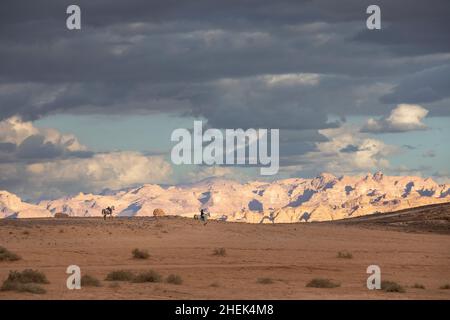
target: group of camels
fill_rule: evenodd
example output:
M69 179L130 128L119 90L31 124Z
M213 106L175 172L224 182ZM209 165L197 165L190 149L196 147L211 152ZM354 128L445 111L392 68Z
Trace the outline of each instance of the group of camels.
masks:
M204 212L203 208L200 214L195 214L194 217L195 220L199 220L203 222L206 225L208 218L209 216L210 218L210 213L208 212ZM108 216L113 219L113 212L116 208L113 206L109 206L106 208L102 209L102 214L105 221ZM164 216L165 214L163 210L158 208L153 211L153 216L158 217Z

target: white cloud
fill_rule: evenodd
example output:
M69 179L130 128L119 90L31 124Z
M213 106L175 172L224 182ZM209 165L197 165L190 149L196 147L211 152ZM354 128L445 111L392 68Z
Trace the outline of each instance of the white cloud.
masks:
M385 132L403 132L417 130L423 130L427 128L426 126L422 121L428 115L428 110L419 105L407 104L399 104L396 108L392 110L389 116L378 119L370 118L361 130L364 132L380 133Z
M104 189L119 189L130 186L147 183L165 183L172 172L171 165L161 156L146 156L136 152L113 152L111 153L97 154L89 158L74 158L29 164L0 164L1 177L0 183L20 181L20 190L13 190L34 198L45 196L62 196L69 193L86 192L99 192Z
M356 127L344 126L340 128L319 130L319 132L328 138L328 141L316 143L317 150L305 154L296 158L301 165L297 169L307 172L312 172L316 173L325 171L332 172L336 174L356 174L364 172L389 168L390 164L387 157L397 152L397 147L386 144L382 141L370 138L365 135L360 133ZM294 168L290 166L289 171L293 172Z
M38 128L34 126L32 122L27 121L23 121L18 117L11 117L0 122L0 143L11 143L18 146L24 142L28 138L35 136L39 136L43 137L43 142L52 144L63 148L69 151L86 151L87 147L81 144L73 134L63 134L56 130L51 128Z
M268 86L280 86L284 85L288 86L301 85L315 85L319 84L320 78L320 74L306 73L294 73L296 74L289 73L291 74L270 75L262 76Z

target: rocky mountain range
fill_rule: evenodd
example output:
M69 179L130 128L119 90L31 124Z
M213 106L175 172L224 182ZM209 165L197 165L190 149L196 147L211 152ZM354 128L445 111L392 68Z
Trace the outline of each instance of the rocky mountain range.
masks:
M100 194L80 194L55 200L41 201L36 204L24 203L19 197L6 191L0 191L0 218L17 218L52 217L58 213L82 217L101 216L101 210L108 206L114 206L116 216L151 216L155 208L162 208L166 214L191 217L203 207L210 212L213 219L254 223L284 223L334 220L382 212L389 212L401 209L437 203L450 202L450 185L437 183L430 178L406 176L385 176L380 172L363 176L345 176L337 177L328 173L324 173L312 179L293 178L269 182L260 182L256 181L245 183L221 179L209 179L193 184L165 187L149 184L125 190Z

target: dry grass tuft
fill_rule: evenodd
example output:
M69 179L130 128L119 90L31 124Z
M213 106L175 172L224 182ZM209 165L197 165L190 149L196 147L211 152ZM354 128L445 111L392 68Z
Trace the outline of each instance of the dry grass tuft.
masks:
M145 250L141 250L137 248L135 248L132 252L133 258L136 259L148 259L150 257L149 253Z
M175 274L171 274L166 278L166 282L171 284L180 285L183 283L181 276Z
M131 281L134 279L134 275L131 271L125 270L115 270L117 271L113 271L108 274L105 279L107 281Z
M340 251L339 253L338 251L337 258L346 259L352 259L353 257L352 253L351 253L347 251Z
M141 283L150 282L152 283L161 282L162 278L160 274L153 270L149 270L136 275L132 281L136 283Z
M340 284L338 283L332 282L331 280L322 278L313 278L306 286L306 287L321 288L333 288L340 287Z
M226 249L224 248L216 248L215 250L214 248L213 255L218 256L226 256Z
M0 247L0 261L16 261L21 259L20 256L14 253L3 247Z
M391 281L382 281L381 284L381 289L386 292L391 292L404 293L405 291L405 290L402 286L395 282Z
M100 287L101 285L100 281L96 278L90 275L83 275L81 278L81 286L84 287Z

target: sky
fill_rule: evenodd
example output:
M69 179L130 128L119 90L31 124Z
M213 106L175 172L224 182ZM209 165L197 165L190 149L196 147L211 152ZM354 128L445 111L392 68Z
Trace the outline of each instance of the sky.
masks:
M146 183L173 184L191 183L210 177L237 179L242 181L314 176L324 171L339 175L382 171L388 174L429 176L440 182L450 182L450 20L450 2L444 0L422 1L418 0L376 1L354 0L332 1L286 0L207 0L185 1L157 0L41 1L5 0L0 12L0 187L28 199L54 198L81 192L100 192L106 189L121 189ZM202 120L206 128L263 128L280 130L280 171L274 176L260 176L258 168L243 166L174 165L169 157L172 148L171 133L178 128L192 129L194 120ZM66 6L76 3L81 9L81 30L66 29ZM368 30L366 7L376 3L381 9L381 30Z

